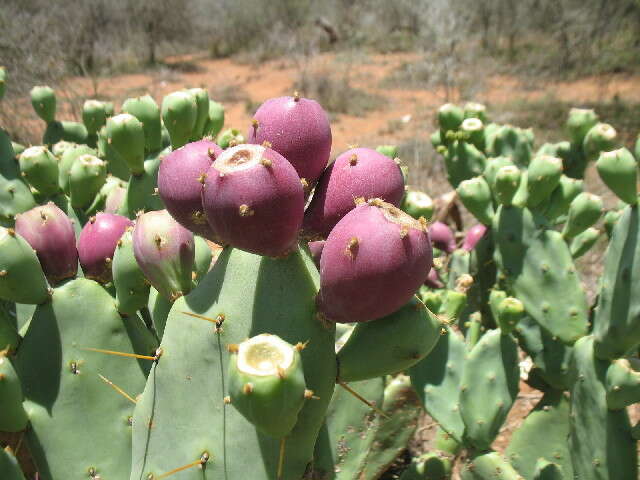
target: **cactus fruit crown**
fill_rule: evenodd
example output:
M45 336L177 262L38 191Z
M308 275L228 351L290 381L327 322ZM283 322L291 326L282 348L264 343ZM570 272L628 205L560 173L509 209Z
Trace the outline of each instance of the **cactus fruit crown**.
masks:
M239 344L237 351L237 366L240 371L247 374L258 376L273 376L289 369L294 361L295 348L275 335L267 334L262 334L251 338Z
M377 197L366 201L367 205L381 209L386 219L401 226L402 227L408 229L413 228L425 232L427 231L427 222L422 216L421 219L415 219L390 203L385 202ZM365 201L361 199L357 199L355 204L359 205L365 203Z
M229 173L250 168L259 163L261 163L266 166L270 165L271 161L267 159L263 159L262 156L266 148L260 145L255 145L243 144L228 149L218 156L213 165L216 169L222 173Z
M462 129L466 131L474 131L481 130L484 126L483 121L477 118L466 118L462 123Z

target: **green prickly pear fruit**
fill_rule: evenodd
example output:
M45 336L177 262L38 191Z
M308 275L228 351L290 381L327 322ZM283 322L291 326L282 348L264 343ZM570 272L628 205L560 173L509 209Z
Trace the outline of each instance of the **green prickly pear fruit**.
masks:
M0 67L0 101L4 97L6 89L6 80L7 76L5 67Z
M43 144L50 146L62 140L81 144L85 144L88 140L88 133L86 128L82 123L66 121L53 121L48 123L43 136Z
M0 448L0 475L3 480L26 480L21 470L17 460L9 446L4 449Z
M16 156L20 155L27 147L26 147L23 145L13 141L12 140L11 145ZM55 151L54 154L55 156Z
M513 161L509 157L503 156L499 156L501 157L488 158L486 166L482 174L491 188L495 184L495 180L497 173L499 169L505 166L514 166Z
M198 116L198 109L196 101L193 95L186 91L177 91L168 95L163 99L162 106L162 118L170 136L172 149L177 149L188 143L194 130Z
M51 151L56 157L61 158L65 151L75 145L74 143L65 140L61 140L53 145L52 144ZM22 153L16 151L16 154ZM24 148L21 150L24 151ZM15 146L14 149L15 151Z
M204 277L211 267L213 255L211 248L207 242L203 237L194 234L195 256L194 263L193 278L196 283L200 281Z
M136 260L148 281L167 299L174 301L181 296L186 294L192 289L192 275L195 257L194 237L192 233L179 224L166 210L148 212L138 216L133 233L133 247Z
M480 176L461 182L456 190L460 199L469 212L480 222L485 225L491 225L494 214L491 189L489 185L481 175Z
M69 172L69 187L71 203L74 208L85 208L89 206L106 181L107 172L106 163L93 155L87 154L82 154L74 162Z
M24 430L28 422L28 418L23 406L23 394L20 381L9 359L4 351L0 351L0 399L2 399L2 409L0 409L0 430L8 432L15 432Z
M111 102L103 102L105 107L105 111L107 116L107 118L113 116L114 114L114 104Z
M459 107L450 103L446 103L439 108L438 113L438 123L442 132L453 131L458 130L464 119L464 111Z
M586 192L577 195L570 205L567 220L562 232L564 239L571 239L593 225L601 216L603 208L603 204L602 200L599 196Z
M49 297L49 287L35 252L28 243L11 228L0 227L0 298L18 303L35 304L44 303Z
M591 128L595 126L598 122L598 117L594 110L590 109L573 108L569 111L569 115L566 124L566 128L571 139L571 144L582 146L585 137Z
M132 315L147 305L149 294L149 285L146 281L143 273L136 261L134 254L131 227L128 227L127 230L118 241L113 257L112 266L113 281L116 292L116 302L118 311L125 314Z
M35 146L27 149L19 156L19 163L21 174L28 182L32 186L44 195L49 196L59 192L58 178L59 174L58 166L58 162L55 156L44 146Z
M377 320L357 324L346 343L338 353L338 379L345 382L358 381L400 372L416 364L432 350L440 336L440 322L434 313L428 310L421 301L414 296L407 304L395 312ZM377 345L372 350L371 345Z
M51 123L55 120L56 108L56 98L54 90L47 86L34 86L30 93L31 101L33 108L38 116L47 123Z
M622 210L609 210L604 216L603 222L608 239L609 237L610 239L615 225L622 214Z
M421 301L423 302L429 311L436 312L440 311L440 309L444 301L443 292L440 290L431 290L426 287L421 287L419 292Z
M563 474L562 469L558 464L549 462L543 458L539 458L536 464L536 468L534 472L532 480L565 480L565 476Z
M209 102L209 113L207 121L204 128L203 135L208 136L215 138L221 130L224 124L225 114L224 108L221 104L211 100Z
M430 141L435 150L436 149L441 146L442 146L442 142L441 133L438 129L437 131L433 132L430 137Z
M569 244L571 254L573 259L579 258L589 251L600 237L601 232L596 228L590 227L581 233L575 236L571 241L570 246Z
M468 136L468 142L472 144L481 151L484 151L486 146L486 141L483 122L478 118L466 118L462 123L460 128L462 132Z
M394 159L398 157L398 150L397 146L393 145L378 145L375 150L390 158Z
M104 103L98 100L92 100L85 100L83 107L82 116L83 122L89 134L94 135L98 132L103 125L105 125L107 116Z
M493 318L497 319L499 315L499 306L501 302L507 298L507 294L505 291L496 289L491 289L489 296L489 307L491 311Z
M500 168L496 174L494 186L494 190L497 198L500 203L505 206L511 206L515 195L519 188L522 176L520 170L515 166L505 166Z
M145 138L143 125L137 118L132 115L125 113L109 118L106 125L107 142L118 154L126 163L131 171L132 175L137 176L144 172L145 144Z
M554 221L566 214L572 201L583 191L583 181L563 175L561 176L559 184L552 193L550 198L549 205L545 213L548 218Z
M239 130L232 128L221 131L216 140L216 143L223 149L225 149L235 145L245 143L245 138Z
M457 455L462 447L461 443L456 440L453 436L442 428L443 427L438 426L436 434L435 439L434 445L436 449L442 452L453 455Z
M629 405L640 401L640 360L633 358L624 358L613 361L607 370L606 377L606 392L607 408L614 410L622 409Z
M262 433L277 438L285 437L295 426L299 413L307 399L313 397L313 392L306 389L300 352L305 346L299 342L295 347L275 335L259 334L237 345L228 345L232 355L230 359L228 372L229 382L228 390L231 403L238 411Z
M476 118L481 120L485 125L489 120L486 114L486 107L484 104L473 102L467 102L464 107L464 119L472 118Z
M631 205L637 204L637 172L638 166L632 154L625 148L621 148L616 150L601 153L596 163L596 167L601 178L606 185L622 200Z
M427 220L430 220L434 211L434 203L430 196L423 192L412 190L408 190L402 201L401 209L411 216L416 219L423 217Z
M601 152L614 150L618 142L618 138L616 130L611 125L604 123L596 123L587 133L583 142L583 149L588 161L595 160Z
M463 468L461 478L463 480L524 480L517 472L510 463L505 460L498 452L491 451L487 453L483 453L473 457Z
M561 159L553 156L544 155L534 157L529 166L527 172L527 189L528 193L527 200L528 207L536 207L549 198L552 193L557 187L560 181L562 175L563 165Z
M501 331L506 334L511 333L518 323L525 315L525 310L521 301L512 297L507 297L498 304L497 312L498 314L496 319Z
M58 179L58 183L63 192L68 195L70 192L69 179L70 171L77 158L85 154L97 156L97 152L93 149L85 145L70 144L64 151L61 156L58 165L58 170L59 174Z
M398 480L449 480L453 468L451 459L439 453L433 452L422 454L419 458L414 458L412 462L404 471Z
M456 141L451 147L445 157L445 164L447 171L448 180L454 188L458 186L461 181L472 178L483 173L486 167L486 159L483 153L472 144L462 141Z
M531 130L526 130L509 125L505 125L498 128L493 141L493 153L497 156L506 156L510 157L514 164L520 168L527 168L531 158L533 140Z
M196 103L197 111L196 121L194 127L191 137L191 141L196 141L202 139L205 126L209 116L209 101L210 103L209 95L206 89L202 88L192 88L187 91L192 94Z
M162 134L160 109L154 99L149 94L145 96L127 99L122 106L122 111L134 116L142 123L144 131L145 148L147 153L152 153L161 150L162 146Z

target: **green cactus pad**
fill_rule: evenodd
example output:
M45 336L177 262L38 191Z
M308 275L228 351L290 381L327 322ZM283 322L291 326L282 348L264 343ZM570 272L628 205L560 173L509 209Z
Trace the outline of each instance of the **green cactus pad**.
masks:
M457 441L461 441L464 431L464 426L460 414L459 399L461 380L466 351L463 338L456 331L443 326L441 338L428 356L409 370L411 381L422 401L427 412L446 431Z
M608 410L606 400L606 372L610 362L597 359L594 354L594 338L588 335L575 343L571 370L574 380L571 392L571 428L569 445L571 453L575 479L606 480L631 479L638 478L638 460L636 442L632 437L630 423L626 410Z
M632 154L625 148L602 153L596 163L596 167L600 176L603 181L620 199L629 204L634 205L637 203L637 175L638 165Z
M539 459L543 458L558 465L567 480L574 478L569 448L567 441L570 429L570 401L564 392L556 390L549 390L530 413L514 433L504 455L519 473L526 478L534 478Z
M640 260L640 211L637 205L626 207L614 228L612 236L604 258L604 268L598 302L594 317L594 332L596 347L596 355L600 358L612 359L621 357L640 342L640 270L637 265Z
M495 259L500 270L505 274L507 283L517 298L523 303L527 313L543 327L566 343L572 343L587 332L587 305L586 298L568 248L561 235L553 230L537 229L533 214L528 210L515 207L500 207L494 221L493 234L496 242Z
M414 365L426 356L434 347L440 336L440 323L437 317L425 307L423 303L414 296L408 303L397 311L380 319L357 324L348 340L338 353L339 379L346 382L357 381L400 372Z
M149 285L146 281L144 276L137 263L133 252L132 237L130 229L120 239L115 250L112 263L113 281L116 293L116 301L118 312L131 315L142 308L147 305L149 294Z
M0 298L17 303L39 304L44 302L49 298L48 285L35 252L27 242L10 228L0 227Z
M623 408L634 403L640 402L640 361L634 358L616 360L608 367L606 375L606 398L608 408L614 410Z
M127 187L125 198L118 212L120 214L129 218L133 219L140 210L145 211L160 210L164 209L163 203L156 191L158 171L162 158L168 153L167 149L147 157L144 163L144 172L140 175L131 177Z
M465 440L478 449L488 449L498 433L518 393L519 372L517 347L516 343L511 336L502 334L499 329L487 331L469 353L466 359L460 386L460 412L465 425ZM483 401L479 402L480 397Z
M131 448L131 427L128 420L133 413L133 403L114 391L99 378L100 374L134 397L142 390L145 380L144 368L148 369L150 361L130 359L84 350L85 346L125 352L138 352L153 356L153 350L143 349L142 353L134 347L144 336L144 327L137 317L123 320L117 312L112 298L101 286L90 280L78 278L56 288L50 302L37 307L29 329L21 344L16 364L26 399L24 405L31 423L26 439L42 479L47 480L62 478L87 478L91 469L104 478L127 478L130 470Z
M276 334L289 343L308 342L301 354L307 388L318 398L306 402L298 417L298 422L287 439L282 479L300 479L312 457L314 445L335 385L336 369L333 326L323 325L316 319L315 302L319 281L312 259L302 251L296 251L283 259L271 259L228 248L221 254L213 268L190 294L177 300L171 310L162 341L163 357L153 369L141 400L137 404L134 421L133 468L131 479L145 478L150 472L159 475L198 459L206 451L211 457L205 470L193 470L191 475L199 479L242 478L249 470L254 480L275 479L279 453L279 440L257 434L255 428L230 405L222 402L227 393L228 345L261 333ZM182 312L203 315L219 322L219 328L207 321L189 316Z
M139 97L127 99L122 106L122 111L134 116L142 123L144 130L145 150L147 154L153 153L162 149L161 128L161 117L160 110L157 104L151 96L147 95Z
M29 420L23 406L23 394L20 381L9 359L4 351L0 351L0 398L2 401L2 408L0 411L0 431L11 432L17 432L25 429Z
M26 480L21 470L17 460L9 448L4 449L0 448L0 477L4 480Z

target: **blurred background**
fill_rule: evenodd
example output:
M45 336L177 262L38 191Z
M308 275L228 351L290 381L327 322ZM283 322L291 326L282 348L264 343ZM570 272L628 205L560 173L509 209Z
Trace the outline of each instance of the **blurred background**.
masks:
M0 114L0 122L18 143L38 143L44 127L29 107L28 90L35 84L53 85L62 101L60 110L67 119L78 119L84 99L93 98L114 101L117 109L125 98L149 92L159 101L163 95L178 88L202 86L228 110L226 124L245 131L257 106L267 98L299 91L303 95L318 100L331 115L334 138L334 155L352 144L372 146L382 143L399 144L401 157L412 168L411 184L436 195L446 186L428 136L434 128L435 112L441 103L472 100L486 103L493 120L534 128L538 142L562 138L566 113L571 106L590 106L618 130L626 144L640 131L640 0L630 0L256 0L3 0L0 12L0 64L6 65L9 76L7 95Z

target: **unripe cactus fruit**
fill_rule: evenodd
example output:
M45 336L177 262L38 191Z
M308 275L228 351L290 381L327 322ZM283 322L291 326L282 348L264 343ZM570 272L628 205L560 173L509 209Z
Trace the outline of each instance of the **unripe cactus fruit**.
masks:
M314 262L317 268L320 268L320 260L323 248L324 248L325 242L323 239L318 241L310 241L308 244L309 249Z
M170 136L172 149L176 149L186 144L189 140L195 127L198 115L198 108L194 96L187 91L177 91L168 95L163 99L162 106L162 118Z
M379 198L398 207L404 194L404 180L399 167L394 160L374 150L367 148L354 148L340 154L321 176L317 186L312 200L305 214L304 225L305 231L324 237L328 236L333 227L350 211L355 207L354 199L361 198L367 200L373 198Z
M30 92L31 102L33 107L38 116L47 123L53 122L55 118L56 108L56 98L54 90L47 86L34 86Z
M304 213L304 195L303 188L294 168L284 157L273 150L259 145L244 144L224 150L215 160L208 171L202 196L203 205L207 220L215 233L223 242L246 251L262 255L277 257L285 254L295 246Z
M34 250L27 242L12 229L0 227L0 298L17 303L36 304L41 304L49 298L48 287L45 277Z
M487 123L488 119L486 112L486 106L482 104L473 102L469 102L464 105L464 119L475 118L480 119L483 123Z
M634 205L637 203L637 175L638 165L632 154L624 147L619 149L602 153L596 163L596 167L600 176L603 181L620 199L629 204Z
M152 153L162 149L161 126L161 119L160 110L157 104L151 96L146 95L141 97L127 99L122 106L122 111L134 116L142 123L144 131L145 147L147 153Z
M208 136L215 137L221 130L224 124L225 114L224 107L219 103L209 100L209 109L208 118L205 124L203 134L204 136Z
M566 239L571 239L593 225L601 216L603 208L603 204L602 200L599 196L586 192L578 195L570 204L567 221L563 229L562 234Z
M559 184L563 169L562 159L546 155L541 155L533 158L527 170L527 188L528 192L527 205L534 207L548 199L551 194Z
M106 125L106 129L107 141L126 163L133 175L139 175L144 172L144 168L145 138L143 125L137 118L132 115L125 113L109 118Z
M52 146L51 151L56 157L60 159L66 150L74 146L74 144L65 140L61 140ZM12 142L14 150L17 155L21 153L25 150L24 146L19 153L16 149L16 144Z
M438 111L438 121L441 131L445 132L453 130L457 130L460 126L464 119L464 113L461 107L448 103L441 106Z
M85 208L89 206L105 182L107 174L106 169L106 163L93 155L85 154L79 156L74 162L69 172L69 187L71 202L72 206L76 208Z
M187 144L164 157L160 165L158 176L158 192L168 212L181 224L186 228L197 234L214 241L216 240L213 232L206 219L202 204L202 192L207 173L213 161L222 153L222 149L213 142L205 139Z
M237 345L229 345L232 354L229 361L229 394L232 405L263 434L278 438L285 437L294 427L306 399L311 399L314 393L306 389L299 350L305 347L301 344L293 346L275 335L261 334L248 339Z
M594 110L590 109L572 108L569 112L568 118L566 124L566 128L574 145L582 146L585 137L590 129L598 123L598 117Z
M292 164L300 177L311 187L315 184L325 168L329 159L332 140L331 130L327 114L316 101L300 97L296 94L292 97L280 97L267 100L258 109L255 114L247 136L248 143L261 144L266 141L270 143L270 148L278 152Z
M86 145L79 145L71 143L65 148L60 157L60 160L58 164L58 183L63 192L68 195L70 192L70 171L76 159L82 155L88 154L90 155L97 156L97 152Z
M19 157L19 163L22 176L27 180L29 184L45 195L53 195L59 191L58 178L59 174L57 158L45 147L41 146L36 146L26 149Z
M461 182L458 186L456 190L462 202L469 211L477 220L486 225L490 225L494 216L493 201L490 186L482 176L478 176Z
M468 229L466 234L461 248L469 252L474 249L478 242L483 238L487 231L487 227L483 224L479 223Z
M229 128L219 133L216 139L216 143L223 149L225 149L241 144L245 144L245 137L240 132L240 131L234 128Z
M85 277L92 279L100 283L109 283L112 278L112 261L117 244L127 228L134 223L127 218L116 214L98 213L95 217L91 217L82 230L77 243L77 248L80 262Z
M197 108L197 113L196 120L191 137L192 141L200 140L203 136L203 131L209 115L209 93L203 88L192 88L188 90L194 98Z
M375 150L380 153L381 153L386 156L393 159L398 157L398 150L397 146L393 145L378 145Z
M439 221L429 225L429 236L434 247L447 253L453 252L456 248L456 243L454 234L450 227L444 223Z
M192 273L194 268L195 254L195 247L193 234L173 219L166 210L143 213L137 218L133 234L133 248L136 261L147 279L156 290L168 300L174 301L181 296L186 294L192 289Z
M412 190L406 191L406 193L402 201L401 209L414 218L418 219L423 216L426 220L430 220L434 211L434 204L432 198L424 192Z
M317 301L321 313L329 320L343 323L369 321L390 314L406 303L426 279L433 260L431 244L426 223L414 219L394 206L379 199L371 199L352 210L336 225L327 239L320 262L320 290Z
M467 142L472 144L481 151L484 151L486 142L485 138L484 125L482 121L478 118L466 118L462 123L460 128L463 133L467 136Z
M0 397L2 400L3 407L0 411L0 430L11 432L17 432L25 429L28 423L28 417L23 407L23 402L24 398L19 378L9 359L4 351L0 351ZM0 464L0 473L4 472Z
M89 134L97 134L101 127L105 125L107 116L105 106L103 102L96 100L85 100L83 107L82 116L83 122Z
M583 181L562 175L559 184L557 187L552 193L550 198L549 207L546 212L546 216L551 219L556 219L560 216L566 214L573 199L583 191Z
M611 125L604 123L598 123L589 130L584 138L583 145L584 152L588 160L595 160L601 152L613 150L618 142L617 132Z
M65 279L74 277L77 273L78 255L73 224L67 215L53 203L49 202L45 205L36 207L17 216L15 228L16 232L24 238L36 252L42 268L47 278L51 284L56 284Z
M127 227L127 229L118 242L114 253L112 265L113 281L115 287L117 308L120 313L129 314L133 314L147 305L150 287L146 281L143 273L138 265L134 255L131 227Z
M498 201L505 206L511 206L515 195L520 185L521 177L521 172L516 166L505 166L500 168L496 174L494 188Z
M507 334L513 330L517 324L525 315L525 310L521 301L512 297L507 297L500 302L497 307L497 315L496 319L502 333Z

